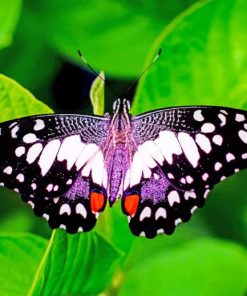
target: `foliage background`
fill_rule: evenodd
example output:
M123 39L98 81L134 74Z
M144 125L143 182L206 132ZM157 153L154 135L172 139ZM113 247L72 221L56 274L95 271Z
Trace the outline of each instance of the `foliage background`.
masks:
M74 0L42 1L0 0L0 72L6 76L0 75L0 120L34 114L52 112L51 108L56 112L91 113L92 109L89 98L89 88L95 76L84 68L76 53L77 49L81 49L89 62L97 71L104 70L108 81L120 92L149 64L159 48L163 47L163 54L159 60L139 82L133 98L132 114L167 106L199 104L222 105L243 108L247 108L247 21L247 4L245 0L186 1L182 0L168 1L127 0L85 1ZM153 240L132 237L126 219L121 213L119 205L107 210L99 219L94 232L69 236L62 229L51 233L45 220L35 217L30 208L23 204L17 194L1 187L0 197L0 295L7 295L134 295L244 295L247 290L247 189L246 185L247 173L243 171L217 185L210 194L205 208L198 211L189 223L179 226L173 236L160 236ZM114 95L107 89L105 104L106 110L110 111ZM28 89L31 94L20 86L16 82ZM45 104L36 100L31 93Z

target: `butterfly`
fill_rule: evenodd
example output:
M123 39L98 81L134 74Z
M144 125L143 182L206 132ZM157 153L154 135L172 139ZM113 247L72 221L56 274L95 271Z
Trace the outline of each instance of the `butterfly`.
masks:
M36 215L44 217L52 228L63 228L69 233L76 233L82 231L90 231L95 225L99 214L103 212L108 201L111 207L121 198L122 211L128 218L130 230L134 235L152 238L161 233L172 234L179 223L188 221L197 208L202 207L208 194L217 183L247 167L247 111L230 108L211 106L196 106L174 107L157 110L134 116L129 113L130 103L125 99L117 99L113 106L113 115L97 116L66 114L40 115L11 120L0 124L0 185L20 193L23 201L29 204Z

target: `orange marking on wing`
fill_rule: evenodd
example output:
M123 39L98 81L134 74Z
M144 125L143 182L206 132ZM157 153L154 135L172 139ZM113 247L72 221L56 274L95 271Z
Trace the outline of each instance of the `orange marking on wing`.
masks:
M124 207L126 212L132 217L134 216L137 210L139 204L140 198L138 194L134 194L126 196L124 203Z
M96 213L101 211L104 206L104 195L102 193L92 192L91 191L90 198L90 206L93 213Z

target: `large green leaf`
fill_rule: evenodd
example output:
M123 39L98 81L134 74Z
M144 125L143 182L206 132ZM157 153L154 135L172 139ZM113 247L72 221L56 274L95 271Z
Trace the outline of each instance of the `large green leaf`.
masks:
M18 21L21 9L22 4L22 0L10 0L8 1L4 0L0 0L0 25L1 23L0 30L0 48L5 47L11 44L13 37L14 32Z
M52 111L50 108L39 101L27 90L21 86L12 79L0 74L0 108L1 112L0 117L0 121L4 121L15 118L31 115L46 113L51 113Z
M186 296L201 295L244 295L247 289L247 253L245 249L239 245L225 241L214 240L209 238L205 239L198 239L178 247L167 250L157 256L154 254L147 254L147 259L130 269L126 269L125 277L119 295L160 295L173 296L182 295Z
M17 234L13 235L7 234L0 234L0 260L1 264L0 271L0 295L3 296L22 296L26 296L30 288L32 281L34 275L38 267L39 262L41 259L47 245L47 240L31 234Z
M65 55L78 62L76 58L76 49L81 49L86 57L95 68L104 70L107 74L129 76L136 76L140 71L142 67L144 59L150 47L157 35L169 21L186 7L195 0L185 1L180 0L172 1L152 1L144 0L136 2L128 0L123 0L119 1L109 0L102 2L95 0L85 2L77 0L69 1L51 1L45 0L39 6L33 5L33 10L38 11L38 16L49 30L46 31L51 45Z
M175 105L202 104L225 105L236 107L242 107L245 103L247 99L247 52L246 48L247 38L247 24L246 20L247 8L247 2L244 0L218 0L220 1L204 2L196 4L181 15L170 24L163 32L156 41L148 57L147 63L148 65L159 47L164 49L163 55L160 58L139 84L132 109L134 113L162 107Z
M28 294L32 295L33 291L37 295L96 295L106 288L112 276L116 262L120 257L120 253L104 239L102 237L95 233L86 234L86 233L71 235L66 234L62 229L54 231L45 255L44 256L36 275L31 289Z
M21 16L16 30L15 37L11 46L0 51L0 69L1 73L14 79L23 85L36 95L38 94L41 100L48 103L52 96L51 93L51 84L55 74L59 67L60 67L61 61L53 50L47 46L44 38L46 28L44 28L43 24L38 22L35 14L28 8L27 1L23 7Z

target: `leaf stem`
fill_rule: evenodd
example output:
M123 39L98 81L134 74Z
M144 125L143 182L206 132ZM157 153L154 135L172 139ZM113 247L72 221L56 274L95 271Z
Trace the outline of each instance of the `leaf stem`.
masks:
M29 291L28 292L28 296L30 296L34 295L34 292L37 288L38 281L40 280L43 267L44 267L46 260L49 254L54 241L55 233L56 235L56 230L53 230L48 244L44 254L41 260L36 272L31 286Z

